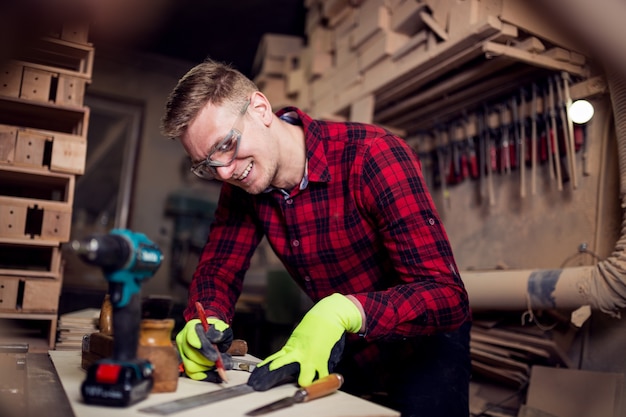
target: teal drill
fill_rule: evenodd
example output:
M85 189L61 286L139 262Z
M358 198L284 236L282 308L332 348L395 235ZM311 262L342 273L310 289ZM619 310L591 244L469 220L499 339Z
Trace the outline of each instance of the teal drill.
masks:
M80 389L85 403L110 406L125 407L145 399L151 391L153 384L153 367L149 361L137 358L136 354L138 345L141 316L141 308L140 291L142 282L154 275L160 266L163 258L161 250L143 234L123 229L113 229L107 234L92 235L84 239L72 241L71 247L84 262L101 268L108 283L108 290L113 310L113 325L114 341L112 358L102 359L92 364L87 371L87 376Z

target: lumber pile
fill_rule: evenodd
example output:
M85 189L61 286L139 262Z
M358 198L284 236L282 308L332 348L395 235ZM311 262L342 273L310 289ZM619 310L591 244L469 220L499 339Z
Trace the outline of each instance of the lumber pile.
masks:
M459 108L466 109L503 94L517 82L521 74L529 79L528 68L538 71L565 71L577 77L586 78L589 74L586 57L524 0L459 1L421 0L304 0L307 11L305 26L305 39L295 37L289 41L282 35L270 35L262 40L257 52L256 79L263 92L278 96L279 104L295 105L319 118L344 119L381 124L403 133L411 134L417 129L429 129L428 125L415 126L410 120L425 120L431 124L434 113L440 121L458 116ZM500 86L491 85L466 97L453 98L460 103L446 114L446 107L451 104L450 94L481 84L486 79L498 79ZM427 105L435 102L447 104L427 112ZM282 57L278 60L271 56L273 50L282 50ZM279 71L268 69L279 61L283 62ZM377 114L386 109L386 116L378 118Z
M59 315L57 333L56 350L74 350L81 351L82 345L83 337L97 331L100 313L100 309L89 308L87 309L79 310Z
M513 388L522 388L528 384L533 366L545 366L571 368L573 364L568 354L569 347L577 331L575 327L558 321L547 329L543 330L532 323L523 326L519 321L515 323L504 315L497 320L476 320L471 330L470 352L473 375Z

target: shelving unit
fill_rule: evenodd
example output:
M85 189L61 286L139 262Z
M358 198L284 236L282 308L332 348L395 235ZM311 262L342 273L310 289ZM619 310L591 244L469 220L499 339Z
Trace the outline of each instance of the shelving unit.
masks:
M91 80L94 48L87 40L87 26L62 27L57 32L41 38L15 53L13 59L0 63L0 329L5 330L12 326L2 326L2 321L28 320L49 322L46 344L50 350L55 346L59 299L63 280L63 263L61 245L69 240L76 175L84 174L87 143L89 109L83 105L85 89ZM4 338L15 342L15 336L0 334L0 343Z

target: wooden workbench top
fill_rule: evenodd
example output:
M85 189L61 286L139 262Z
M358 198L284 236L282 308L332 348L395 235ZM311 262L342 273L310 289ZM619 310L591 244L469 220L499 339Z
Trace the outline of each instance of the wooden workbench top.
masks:
M80 392L80 386L87 373L81 368L81 354L77 351L49 351L50 356L76 417L149 417L153 415L138 411L138 409L157 404L202 393L222 389L218 384L194 381L188 378L180 378L177 391L169 393L153 393L145 400L126 408L116 408L83 404ZM306 403L297 404L291 407L267 414L272 417L292 417L296 415L303 417L398 417L398 412L339 391L328 396ZM284 385L265 392L257 392L188 410L179 414L188 417L205 417L210 414L232 417L244 416L246 412L281 398L293 395L297 388L293 385ZM224 387L232 386L245 382L250 374L242 371L228 371L229 382Z

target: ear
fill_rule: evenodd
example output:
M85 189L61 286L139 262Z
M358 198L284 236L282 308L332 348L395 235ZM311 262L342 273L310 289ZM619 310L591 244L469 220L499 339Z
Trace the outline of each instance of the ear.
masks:
M271 104L265 95L259 91L255 91L251 96L250 101L250 110L257 115L266 126L269 126L272 122L274 114L272 110Z

